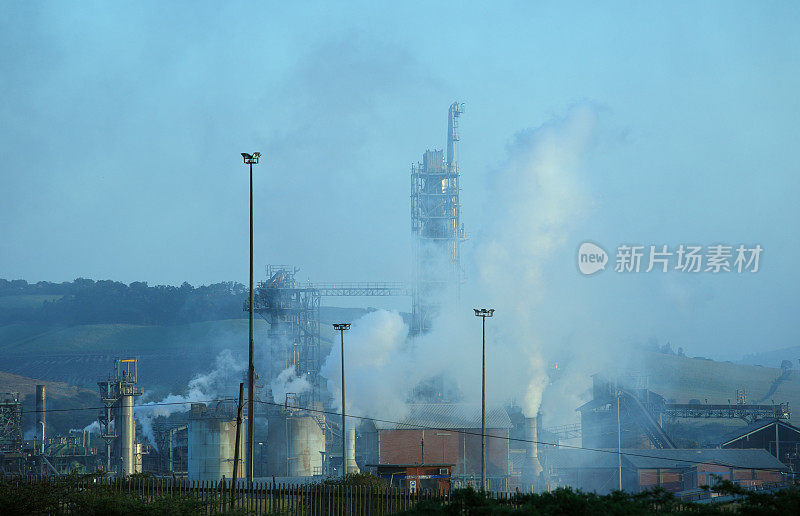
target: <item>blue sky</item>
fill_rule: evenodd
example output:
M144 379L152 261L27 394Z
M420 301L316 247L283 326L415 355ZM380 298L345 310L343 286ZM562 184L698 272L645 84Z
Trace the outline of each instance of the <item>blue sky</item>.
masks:
M798 126L800 79L800 6L794 2L656 3L647 2L607 3L579 2L415 3L159 2L7 2L0 25L0 93L0 185L0 277L63 281L79 276L154 283L203 283L247 279L247 177L238 152L260 150L265 158L256 169L256 264L292 263L302 267L301 276L317 280L410 279L409 166L427 148L444 146L447 106L457 98L468 106L461 120L464 224L476 236L495 212L487 200L496 172L506 166L514 136L563 117L576 105L591 105L597 117L596 131L578 172L588 203L586 214L576 218L547 269L550 301L541 309L565 325L586 315L594 328L615 317L611 339L667 339L701 354L728 356L795 345L800 335L793 306L797 288ZM656 275L579 277L573 255L582 240L597 241L609 250L619 244L759 243L765 248L761 271L751 277Z

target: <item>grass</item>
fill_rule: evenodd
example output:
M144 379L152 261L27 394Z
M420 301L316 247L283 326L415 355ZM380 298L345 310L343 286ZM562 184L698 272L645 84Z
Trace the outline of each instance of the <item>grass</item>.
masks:
M729 402L736 403L736 390L743 388L747 391L748 403L757 403L770 389L774 380L781 374L780 369L713 361L648 352L644 352L643 356L648 378L649 389L679 403L688 403L690 399L699 399L703 404L707 398L708 403L725 404ZM759 403L766 404L788 402L794 409L791 422L796 425L800 424L800 371L793 371L788 380L781 383L771 398Z
M234 340L247 332L248 323L246 319L231 319L170 326L144 326L121 324L98 324L69 327L51 327L33 324L15 324L0 327L0 352L13 355L44 354L96 353L120 352L143 353L178 353L188 350L196 351L224 345L226 341ZM266 323L261 320L256 320L256 330L262 333L266 331Z

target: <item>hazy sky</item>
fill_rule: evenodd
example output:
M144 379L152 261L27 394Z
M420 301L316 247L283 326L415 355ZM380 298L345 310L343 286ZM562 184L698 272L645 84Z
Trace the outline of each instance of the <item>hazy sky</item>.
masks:
M445 145L447 106L455 99L467 103L461 124L463 222L473 235L480 236L502 195L486 196L521 134L565 117L574 105L590 105L597 119L592 143L580 167L580 187L586 191L586 212L576 219L548 271L552 303L543 308L555 325L597 327L614 318L614 339L667 339L697 355L728 356L797 344L798 243L800 40L800 5L794 2L656 3L425 3L159 2L5 2L0 20L0 186L0 277L60 281L80 277L175 284L247 279L247 172L238 153L260 150L264 157L256 169L256 265L261 277L264 263L294 263L311 280L405 280L410 278L409 166L426 149ZM583 240L597 241L611 253L618 244L761 244L761 271L754 275L602 274L587 279L576 272L575 251Z

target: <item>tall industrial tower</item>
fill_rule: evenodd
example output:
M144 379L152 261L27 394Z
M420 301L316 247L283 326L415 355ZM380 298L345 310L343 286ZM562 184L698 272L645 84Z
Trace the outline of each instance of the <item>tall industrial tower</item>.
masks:
M414 286L412 300L412 334L418 334L430 330L432 320L436 315L443 300L457 298L463 274L460 262L460 244L465 238L463 225L460 221L460 172L457 160L456 144L460 139L457 120L464 111L464 104L455 102L450 105L448 119L447 151L446 158L441 150L425 150L422 162L411 166L411 221L414 244Z
M134 397L142 395L142 390L136 386L138 374L138 359L115 359L113 374L98 381L101 399L106 407L98 418L101 426L101 437L106 441L107 455L107 471L114 471L118 476L125 477L141 471L141 464L138 457L140 446L136 441L134 413Z
M294 366L294 373L306 379L311 386L311 392L302 393L299 400L302 406L309 406L314 402L319 401L322 388L322 378L318 375L321 364L319 316L320 302L320 291L312 285L303 285L296 282L295 275L299 269L286 265L267 265L267 281L259 282L254 294L255 311L269 323L268 340L272 352L269 358L270 371L265 371L268 379L276 378L282 370ZM250 309L246 301L244 309Z

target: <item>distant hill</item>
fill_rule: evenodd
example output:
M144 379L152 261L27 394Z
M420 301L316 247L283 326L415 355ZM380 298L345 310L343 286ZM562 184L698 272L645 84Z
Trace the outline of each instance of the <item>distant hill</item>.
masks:
M33 431L35 424L35 389L37 384L46 384L48 434L65 434L72 428L83 428L97 418L97 407L101 405L96 390L84 389L69 385L62 382L55 382L25 377L4 372L0 372L0 392L19 392L21 397L23 406L23 432Z
M179 324L241 317L246 291L244 285L232 281L196 287L184 282L180 287L160 285L150 286L144 282L134 282L128 285L110 280L95 281L90 279L79 278L73 281L60 283L44 282L29 284L23 280L0 280L0 324L33 322L38 324L70 326L86 324L125 324L156 325Z
M776 350L745 355L739 363L751 365L758 365L770 367L780 367L784 360L792 361L793 367L800 368L800 346L793 346Z

